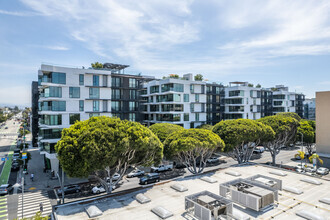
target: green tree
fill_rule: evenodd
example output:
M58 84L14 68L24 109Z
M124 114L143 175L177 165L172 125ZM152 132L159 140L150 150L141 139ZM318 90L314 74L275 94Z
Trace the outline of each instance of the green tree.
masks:
M261 88L261 86L262 85L258 84L257 83L256 88Z
M239 164L248 162L250 159L254 149L260 142L267 140L271 140L275 135L274 131L268 126L254 120L248 119L239 119L235 120L230 120L222 121L218 123L214 126L212 131L218 135L226 143L225 151L239 163Z
M313 123L308 121L309 120L301 120L299 123L298 131L297 133L296 140L301 140L301 137L303 137L303 143L309 154L310 155L312 155L314 147L315 141L315 126L313 129Z
M201 74L196 74L194 77L195 81L203 81L203 75Z
M173 133L165 140L164 145L164 155L168 158L176 159L186 166L189 172L193 174L201 173L205 169L207 158L208 160L217 149L222 150L225 145L221 138L209 130L201 129L184 129Z
M253 87L254 85L250 83L249 82L248 87Z
M21 219L17 218L16 220L46 220L51 219L47 216L45 216L43 217L41 212L39 210L34 216L27 218L23 217L25 218Z
M262 142L264 146L268 149L272 157L272 162L275 167L276 163L276 159L277 153L278 155L280 151L282 146L284 146L292 141L295 137L299 123L295 118L281 115L275 115L273 116L269 116L259 119L258 121L262 123L271 127L275 133L275 137L274 138L269 140L265 140Z
M296 113L292 112L283 112L275 114L278 115L286 117L290 117L295 118L298 122L302 120L300 116Z
M103 68L103 64L98 62L94 62L96 63L91 63L92 68L96 69L100 69Z
M177 74L171 74L170 73L169 78L179 79L179 75Z
M203 124L196 127L196 128L210 130L214 129L213 128L213 126L209 124Z
M119 182L121 178L112 183L113 174L117 173L122 177L129 165L136 166L140 165L147 166L161 162L163 150L162 145L157 136L152 133L149 129L139 123L102 116L100 117L93 117L85 121L77 122L69 128L62 130L62 137L55 147L58 158L65 172L72 177L85 177L92 175L100 181L105 187L107 192L111 193L113 187ZM104 180L105 177L109 178L110 182L109 186Z
M167 123L158 123L151 125L149 128L159 139L163 144L164 142L168 136L174 132L181 131L179 130L184 130L184 128L178 125Z

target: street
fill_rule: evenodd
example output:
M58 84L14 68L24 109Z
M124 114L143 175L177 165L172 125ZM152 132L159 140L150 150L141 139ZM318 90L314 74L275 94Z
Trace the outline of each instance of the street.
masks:
M43 157L39 152L38 149L30 148L29 151L32 156L32 162L29 163L29 170L36 173L36 179L33 183L27 174L25 177L25 182L26 184L22 207L22 195L20 190L14 192L9 195L0 197L0 220L5 219L12 219L22 217L22 211L25 217L29 217L34 215L40 209L39 204L43 203L43 215L49 215L52 209L52 205L57 205L57 198L54 193L53 186L58 186L58 180L51 180L49 177L49 173L43 173L42 161ZM12 144L16 141L19 125L12 120L7 122L5 126L0 131L0 157L3 158L8 156ZM133 188L139 186L139 178L127 178L125 175L113 192L117 192ZM292 149L283 149L278 156L276 160L278 164L284 164L292 162L292 158L299 148L294 148ZM70 202L96 196L90 193L90 185L86 184L87 185L81 193L77 193L65 196L65 202ZM222 157L225 161L224 163L209 165L205 168L204 172L220 168L227 168L238 163L230 157ZM262 163L271 162L271 157L269 152L265 151L264 153L253 155L251 162ZM13 184L21 182L21 172L12 172L9 179L9 183ZM66 178L65 185L72 183L70 178ZM183 176L192 175L185 169ZM2 171L4 163L2 160L0 166ZM172 176L167 176L168 179L173 178ZM8 129L4 129L7 125Z

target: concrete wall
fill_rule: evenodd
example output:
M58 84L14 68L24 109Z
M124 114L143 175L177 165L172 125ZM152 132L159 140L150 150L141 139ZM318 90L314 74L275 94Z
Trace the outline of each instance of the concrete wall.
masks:
M328 92L317 92L316 95L316 150L319 155L324 159L326 160L324 165L330 166L330 164L328 160L330 160L330 91L326 91Z

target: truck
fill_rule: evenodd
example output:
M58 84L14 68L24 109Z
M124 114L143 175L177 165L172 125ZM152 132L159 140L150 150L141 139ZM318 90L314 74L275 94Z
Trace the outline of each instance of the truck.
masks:
M160 165L156 167L151 167L151 172L160 172L171 171L173 169L173 165Z

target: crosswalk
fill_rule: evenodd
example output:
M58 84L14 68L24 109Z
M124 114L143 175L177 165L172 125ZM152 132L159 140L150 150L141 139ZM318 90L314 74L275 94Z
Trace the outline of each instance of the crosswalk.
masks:
M7 220L8 218L8 209L7 200L7 196L1 196L0 199L0 220Z
M43 209L42 216L48 216L50 215L52 211L52 207L47 194L47 191L39 191L37 192L30 192L24 193L23 202L23 216L24 218L28 218L34 216L39 210L40 212L40 203L44 204L43 205ZM17 217L22 218L22 195L19 195L18 200L18 208Z

